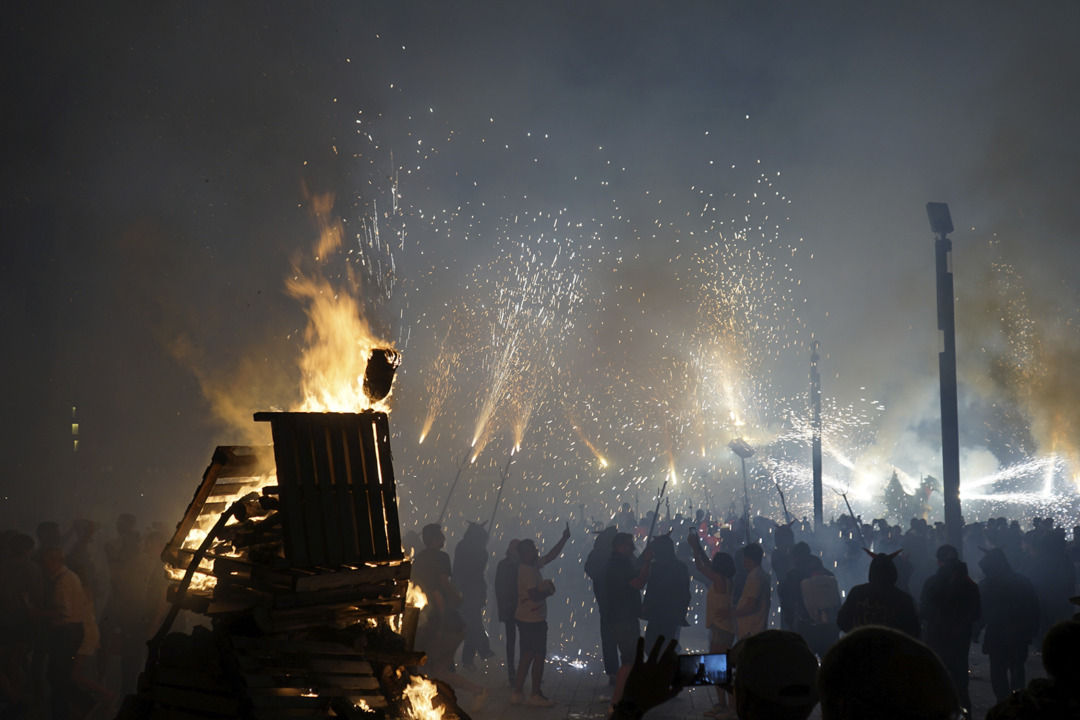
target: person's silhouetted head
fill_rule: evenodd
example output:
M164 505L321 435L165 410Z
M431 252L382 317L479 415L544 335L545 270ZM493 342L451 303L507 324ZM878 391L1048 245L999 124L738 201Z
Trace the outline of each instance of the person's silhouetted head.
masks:
M1047 631L1042 644L1043 665L1049 677L1057 684L1070 688L1073 694L1080 694L1080 634L1080 621L1068 620L1056 624Z
M445 544L445 536L439 523L431 523L423 527L421 531L421 538L426 548L441 549Z
M742 552L744 561L749 563L751 567L756 567L761 565L764 552L759 543L751 543L744 547Z
M780 630L767 630L740 641L730 655L735 670L732 684L738 717L742 720L806 720L817 703L817 682L818 661L801 636L792 632Z
M950 676L939 658L929 647L897 630L878 626L866 626L849 633L832 647L823 658L818 678L822 720L864 720L871 718L882 720L953 720L960 711L960 704Z
M728 553L721 551L717 551L714 555L711 561L711 567L713 571L729 579L733 578L736 574L736 570L733 557Z

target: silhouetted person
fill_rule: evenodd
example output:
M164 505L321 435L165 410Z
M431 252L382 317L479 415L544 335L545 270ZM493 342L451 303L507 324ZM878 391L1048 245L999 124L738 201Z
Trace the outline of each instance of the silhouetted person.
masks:
M1040 600L1040 634L1044 633L1057 622L1071 617L1072 613L1068 598L1076 593L1076 569L1067 552L1063 531L1051 531L1034 539L1034 554L1031 560L1030 572L1025 573L1032 581Z
M27 658L38 635L39 623L37 618L43 603L43 575L41 565L32 558L35 543L31 536L17 532L5 532L0 547L0 708L14 717L19 717L28 706L37 687L36 682L27 684ZM41 649L41 662L44 662L47 646Z
M518 598L517 580L520 560L518 549L519 539L510 539L505 556L496 566L494 588L499 622L503 623L506 647L506 662L510 687L515 686L517 661L516 654L516 624L515 615Z
M651 547L646 548L638 565L634 557L635 550L633 536L628 533L620 532L613 537L611 556L606 576L605 589L607 609L611 629L620 657L620 666L632 663L640 631L639 619L641 615L641 591L648 578L652 552Z
M633 534L636 530L638 523L636 515L629 503L623 502L620 510L615 517L615 523L619 531Z
M544 559L540 558L535 543L531 540L522 540L517 547L521 560L518 577L518 604L515 616L518 623L521 657L516 674L516 683L511 698L511 704L525 703L535 707L551 707L554 703L543 695L541 688L544 665L546 661L547 613L546 599L555 593L553 581L541 577L540 568L560 554L571 534L568 523L560 540ZM523 693L525 676L531 669L531 696L526 700Z
M817 703L817 659L801 637L795 633L779 630L765 630L740 641L731 654L735 671L732 685L737 717L741 720L804 720L810 715Z
M1080 714L1080 622L1069 620L1054 625L1045 635L1042 646L1042 662L1049 678L1032 680L1026 688L1010 695L1008 699L994 706L987 714L987 720L1075 720Z
M77 575L65 565L63 551L58 545L42 548L40 559L47 587L45 607L42 613L48 624L48 657L46 674L51 691L51 717L55 720L67 720L76 716L73 707L82 699L75 683L73 673L76 657L84 638L84 617L88 609L85 595Z
M609 526L599 533L590 552L585 560L584 571L591 580L593 591L599 611L601 648L605 673L609 679L609 684L613 685L620 665L619 661L618 650L612 630L610 616L606 608L607 597L606 590L606 576L611 557L613 540L619 530L614 526Z
M415 645L429 655L428 673L458 688L463 688L474 694L473 710L479 710L486 702L490 691L453 671L453 660L457 647L464 641L465 625L457 609L461 602L461 593L451 581L452 566L449 555L443 551L445 536L440 525L433 523L422 527L421 537L425 547L416 556L412 564L411 581L421 589L428 601L422 610Z
M968 660L974 625L981 616L980 592L977 585L969 578L966 564L960 561L958 551L954 546L945 544L938 548L935 555L939 566L937 573L927 579L923 585L921 601L922 614L926 624L925 638L927 645L936 652L950 674L962 706L970 712L971 700L968 689Z
M868 583L854 586L849 593L838 614L837 625L843 632L849 632L857 628L870 625L880 625L896 629L917 639L920 634L920 625L912 596L896 587L897 570L893 562L893 555L866 553L873 557L868 573Z
M976 627L976 632L985 627L982 650L990 659L990 679L995 696L999 702L1005 699L1011 690L1019 690L1025 686L1025 666L1029 645L1038 632L1040 615L1039 600L1031 581L1013 570L1001 547L986 551L979 563L985 578L979 583L982 611L982 617Z
M822 720L952 720L961 709L949 674L932 650L909 635L890 628L878 626L867 626L854 631L839 640L823 658L818 675L818 686Z
M739 595L736 607L732 611L718 613L722 618L725 614L734 619L737 637L741 640L768 628L769 614L771 603L771 580L761 566L764 553L760 545L756 543L751 543L743 548L741 555L743 567L747 574Z
M797 610L796 629L816 655L822 657L840 636L837 620L841 603L841 597L836 579L833 573L825 568L820 558L811 555L803 561L810 575L800 581Z
M487 546L488 534L482 525L470 522L462 539L455 548L453 567L454 583L461 592L462 598L460 610L466 631L461 658L463 666L467 669L474 669L474 659L477 654L484 659L493 655L483 621L483 609L487 602L487 585L485 573L489 557Z
M696 568L710 582L706 597L705 625L709 631L709 653L727 653L735 642L734 621L730 615L732 607L733 579L735 572L735 564L730 554L718 551L714 555L711 561L708 560L696 531L691 529L687 539L692 552ZM728 714L733 703L728 692L723 687L717 687L717 703L708 715L718 717Z
M136 529L137 521L134 515L124 513L118 517L116 526L117 537L107 542L105 548L109 571L110 591L102 612L100 622L101 648L98 654L98 682L103 684L113 655L120 655L121 694L126 695L134 692L138 674L142 670L145 659L147 630L144 615L147 580L150 568L141 535Z
M809 576L809 558L812 557L809 545L804 542L799 542L792 547L788 556L788 570L782 574L777 570L774 560L773 569L778 579L778 596L781 614L781 629L797 632L797 622L802 604L801 593L801 582Z
M675 546L670 536L656 537L652 544L653 556L643 601L643 616L646 621L645 640L646 646L651 646L658 637L677 640L682 627L686 625L686 617L691 597L689 568L675 556Z

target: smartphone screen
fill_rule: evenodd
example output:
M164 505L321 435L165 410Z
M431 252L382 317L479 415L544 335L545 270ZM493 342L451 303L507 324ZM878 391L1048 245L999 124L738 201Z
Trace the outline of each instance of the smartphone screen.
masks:
M682 655L678 656L679 664L673 684L678 686L723 685L729 684L730 678L727 653L715 653L713 654L700 654Z

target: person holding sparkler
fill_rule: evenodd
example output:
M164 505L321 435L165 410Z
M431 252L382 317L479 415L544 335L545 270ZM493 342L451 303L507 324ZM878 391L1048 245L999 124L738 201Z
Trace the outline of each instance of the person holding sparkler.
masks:
M551 707L555 703L542 694L541 685L546 654L547 630L547 612L546 599L555 593L554 583L549 579L542 578L539 569L559 555L571 535L568 522L561 539L547 555L541 558L534 542L530 539L522 540L518 545L518 552L521 560L518 577L518 606L515 614L520 640L521 659L516 672L516 681L511 698L511 704L526 704L536 707ZM531 666L532 693L526 702L523 692L525 677Z

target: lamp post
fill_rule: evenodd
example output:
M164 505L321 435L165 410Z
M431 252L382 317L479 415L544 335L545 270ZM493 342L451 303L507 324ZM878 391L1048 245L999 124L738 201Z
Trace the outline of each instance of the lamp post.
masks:
M943 509L948 543L962 551L962 517L959 493L959 440L953 278L950 265L952 244L947 236L954 230L947 204L930 202L926 206L931 228L935 235L936 277L938 326L943 338L943 348L939 355L940 397L941 408Z
M744 485L744 526L747 545L750 541L749 510L748 486L746 462L747 458L753 456L755 451L750 445L740 438L736 438L729 442L729 447L741 460Z

